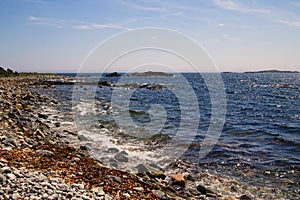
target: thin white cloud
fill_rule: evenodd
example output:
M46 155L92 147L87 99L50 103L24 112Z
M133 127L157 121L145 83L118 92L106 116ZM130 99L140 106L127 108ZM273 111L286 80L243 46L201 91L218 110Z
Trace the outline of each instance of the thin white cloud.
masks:
M238 3L232 0L213 0L214 4L219 7L226 10L231 10L239 12L250 13L270 13L270 11L268 10L263 9L259 9L249 8Z
M125 5L131 8L136 10L147 11L159 12L163 12L168 11L167 9L160 7L156 7L152 6L142 5L127 1L122 1Z
M91 25L92 29L117 29L128 30L132 30L132 28L127 27L117 24L91 24L90 27Z
M72 27L74 28L72 29L83 30L91 30L91 27L87 25L76 25Z
M45 18L37 17L33 16L29 16L28 18L28 22L31 24L45 26L51 26L59 28L62 28L64 23L64 20L57 20Z
M104 24L97 23L93 23L81 21L65 20L56 19L44 18L33 16L29 16L28 19L28 21L30 24L43 26L51 26L59 28L70 28L80 30L87 30L106 29L113 29L128 30L132 30L131 28L124 26L120 24L114 23L102 23Z
M221 23L219 23L218 26L221 27L225 26L225 24Z
M300 27L300 19L296 20L288 20L278 19L280 20L275 20L278 22L285 25L296 27Z

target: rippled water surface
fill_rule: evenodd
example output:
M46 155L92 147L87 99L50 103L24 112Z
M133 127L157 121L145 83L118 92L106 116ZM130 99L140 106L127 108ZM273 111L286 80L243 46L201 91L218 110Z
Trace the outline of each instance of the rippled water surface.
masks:
M117 85L113 87L76 86L82 95L73 106L80 111L80 119L84 126L99 125L111 130L124 129L136 136L143 133L148 124L158 133L169 135L174 138L182 125L187 136L182 138L178 145L189 146L188 150L180 157L191 162L197 162L200 167L236 177L244 181L258 185L266 185L286 189L299 189L300 176L299 172L300 168L300 73L222 73L226 94L226 118L222 133L217 143L211 152L204 158L199 159L199 152L211 120L211 102L209 90L200 74L189 73L183 75L197 99L191 97L182 83L178 84L178 74L173 77L133 77L120 83L120 77L102 77L101 81L109 81ZM69 110L72 104L73 86L55 86L51 94L65 101L61 109ZM139 86L146 83L152 85L159 85L163 88L159 90L150 90ZM90 81L99 81L99 76L91 74L82 78ZM196 134L194 130L198 113L200 113L199 124L196 128ZM189 120L182 120L183 113L188 113ZM119 127L116 117L122 120L122 126L128 127ZM116 105L111 105L112 95ZM154 120L165 123L150 123ZM41 91L50 95L47 91ZM182 96L180 100L177 95ZM96 100L91 103L91 99Z

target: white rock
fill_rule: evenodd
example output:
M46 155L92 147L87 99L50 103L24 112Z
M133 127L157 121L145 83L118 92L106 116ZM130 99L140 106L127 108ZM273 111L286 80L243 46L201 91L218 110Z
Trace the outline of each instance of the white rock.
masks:
M16 176L14 174L10 173L6 175L10 180L12 180L16 179Z

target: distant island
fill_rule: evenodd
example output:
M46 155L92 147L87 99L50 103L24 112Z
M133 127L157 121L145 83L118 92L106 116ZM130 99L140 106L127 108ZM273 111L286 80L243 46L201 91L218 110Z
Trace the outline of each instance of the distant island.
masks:
M172 77L173 75L168 73L162 72L146 71L148 72L138 72L127 74L129 76L163 76Z
M297 71L289 71L281 70L277 70L273 69L275 70L267 70L255 71L243 72L246 73L300 73Z

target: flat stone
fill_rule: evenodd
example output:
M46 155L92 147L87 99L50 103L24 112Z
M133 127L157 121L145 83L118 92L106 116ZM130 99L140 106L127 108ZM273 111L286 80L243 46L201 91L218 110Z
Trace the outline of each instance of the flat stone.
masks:
M51 151L47 150L37 150L36 153L37 156L51 156L55 154Z
M142 187L133 187L133 189L137 191L142 191L140 192L144 191L144 188Z

